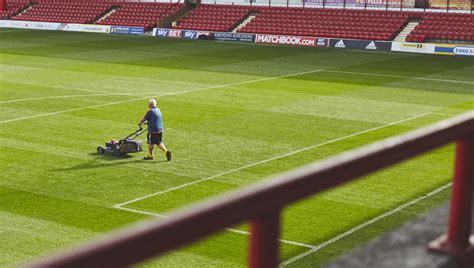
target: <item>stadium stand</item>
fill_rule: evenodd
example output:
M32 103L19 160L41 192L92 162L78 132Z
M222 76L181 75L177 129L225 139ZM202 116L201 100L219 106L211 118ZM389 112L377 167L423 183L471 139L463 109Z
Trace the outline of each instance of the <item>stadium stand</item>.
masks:
M184 5L179 3L147 3L127 2L122 3L117 3L113 5L118 9L98 24L111 25L138 26L143 27L147 30L149 30L160 23L163 19L179 11Z
M182 19L177 28L214 31L228 31L245 19L250 12L254 12L258 14L250 23L241 28L238 32L255 33L297 35L327 37L381 40L390 40L401 30L408 20L408 13L402 12L391 12L372 10L350 10L328 9L276 7L224 5L210 5L202 4Z
M427 39L440 41L443 40L471 42L474 41L474 15L470 14L442 13L427 13L418 15L422 17L422 19L420 23L407 37L406 41L411 42L425 42Z
M26 2L7 2L7 7L5 11L0 11L0 19L7 19L16 14L26 7L29 3L25 1Z
M248 6L226 5L216 5L202 4L187 14L180 22L176 28L183 29L205 30L210 31L229 31L246 17L247 14L251 11L252 7Z
M148 31L157 26L161 26L164 20L180 12L185 15L174 28L209 31L220 31L225 32L233 30L246 33L310 36L334 38L360 39L390 41L406 26L410 19L415 19L420 21L416 27L405 39L409 42L425 42L430 41L443 42L474 43L474 14L434 12L419 12L322 8L254 6L207 4L201 4L187 13L184 9L185 5L180 3L108 2L76 1L44 0L36 0L31 9L19 16L13 16L29 3L25 0L21 1L9 2L7 11L0 12L0 18L10 18L20 20L79 23L95 23L107 25L140 26ZM247 22L240 25L251 14L256 16Z
M66 2L58 0L43 0L35 3L31 9L20 16L12 18L18 20L43 21L46 22L58 22L81 23L92 23L103 13L110 7L110 3L96 2L88 2L74 1L76 2L68 1Z
M374 10L352 10L328 9L296 8L270 7L259 7L257 12L261 13L247 25L240 30L241 32L294 35L305 35L312 36L378 40L390 40L401 30L408 20L408 14L403 12L390 12Z

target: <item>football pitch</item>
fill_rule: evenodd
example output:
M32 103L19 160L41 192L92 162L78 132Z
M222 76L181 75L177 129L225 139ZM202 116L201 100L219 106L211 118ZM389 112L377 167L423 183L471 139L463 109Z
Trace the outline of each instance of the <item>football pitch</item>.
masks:
M189 41L79 33L16 30L5 29L0 34L0 266L17 265L100 236L105 233L151 217L165 217L174 209L254 183L274 174L292 169L332 155L443 120L474 108L474 59L467 57L437 56L326 49L267 46L201 41ZM446 201L449 197L454 147L450 145L397 166L295 204L284 210L281 243L281 263L289 267L311 267L320 265ZM247 227L242 225L145 264L151 267L240 267L246 265ZM142 161L145 152L124 157L104 156L95 153L96 147L113 138L118 139L134 131L150 97L156 98L163 113L165 127L164 142L173 153L173 161L167 162L161 153L154 162Z

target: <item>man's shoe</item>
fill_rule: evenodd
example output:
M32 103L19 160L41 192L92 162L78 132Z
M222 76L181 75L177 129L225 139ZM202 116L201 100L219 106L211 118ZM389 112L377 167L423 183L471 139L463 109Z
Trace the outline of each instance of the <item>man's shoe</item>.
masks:
M167 161L171 161L172 156L171 158L171 152L169 151L167 151L166 154Z
M154 160L154 158L150 156L147 156L142 159L144 160Z

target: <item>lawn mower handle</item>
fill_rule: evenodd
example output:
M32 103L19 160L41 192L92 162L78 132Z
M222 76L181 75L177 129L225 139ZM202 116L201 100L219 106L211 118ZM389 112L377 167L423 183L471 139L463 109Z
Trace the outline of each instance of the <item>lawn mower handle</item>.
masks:
M138 124L139 128L139 132L140 131L143 129L143 125L147 125L147 122L143 122L145 123L140 123Z

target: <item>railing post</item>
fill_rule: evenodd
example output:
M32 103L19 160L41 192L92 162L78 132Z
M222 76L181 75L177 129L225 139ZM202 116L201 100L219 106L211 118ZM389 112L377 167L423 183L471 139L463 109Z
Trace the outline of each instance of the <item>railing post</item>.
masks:
M474 178L474 138L471 137L458 141L456 148L456 154L454 176L448 228L447 234L432 242L428 247L432 250L445 253L451 255L463 257L467 254L470 246L471 227L472 215L473 192Z
M280 224L280 210L268 212L256 218L251 220L250 227L249 249L248 262L248 266L251 268L269 268L278 267L279 263L279 246Z
M447 239L450 244L456 248L465 249L469 244L469 238L471 233L472 205L472 197L474 174L474 138L466 139L458 142L456 150L456 162L453 186L453 194L451 202L450 215L448 230L448 235Z

